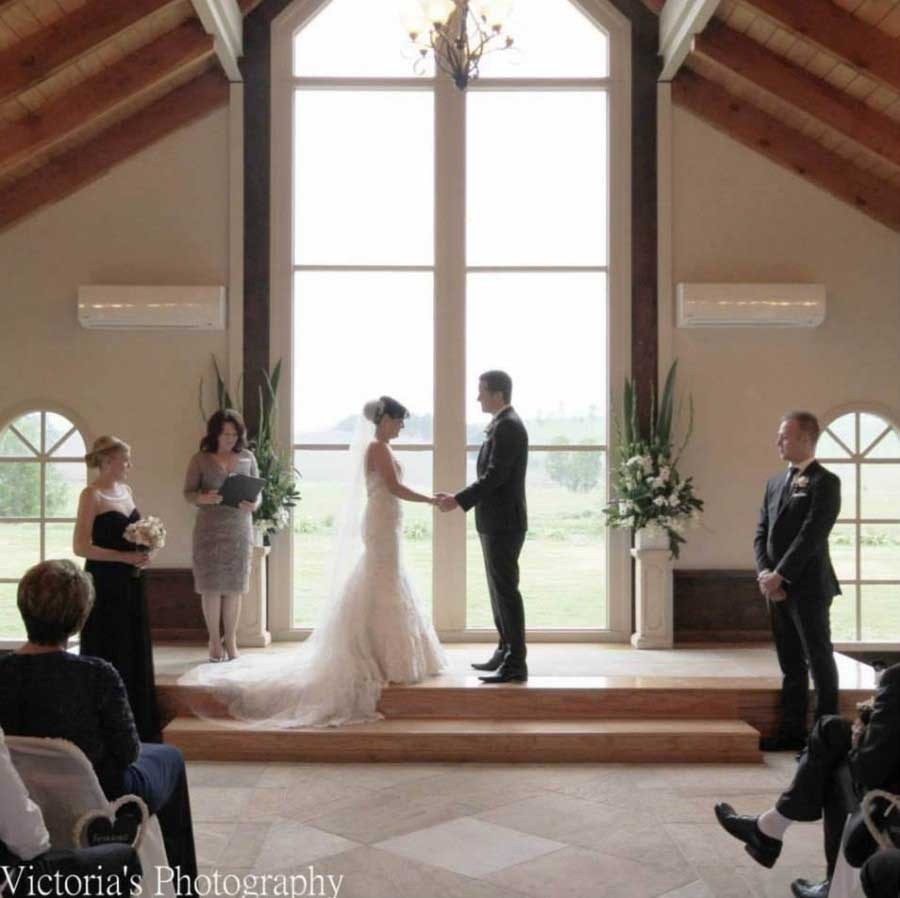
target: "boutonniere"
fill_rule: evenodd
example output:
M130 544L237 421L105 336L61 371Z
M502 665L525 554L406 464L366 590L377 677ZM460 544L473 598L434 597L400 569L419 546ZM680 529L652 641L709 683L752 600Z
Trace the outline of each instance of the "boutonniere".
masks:
M809 485L809 477L805 475L802 475L794 479L793 486L793 491L798 492L806 489Z

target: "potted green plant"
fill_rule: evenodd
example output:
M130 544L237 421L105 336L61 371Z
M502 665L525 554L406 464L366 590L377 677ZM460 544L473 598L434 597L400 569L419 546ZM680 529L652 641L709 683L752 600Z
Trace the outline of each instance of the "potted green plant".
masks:
M624 387L621 421L617 416L618 458L613 477L613 487L616 497L604 510L607 526L634 530L639 548L668 548L672 557L677 558L681 544L686 543L683 533L687 525L697 520L703 508L703 501L696 496L692 477L683 478L678 468L681 455L689 440L693 429L693 403L689 398L689 416L685 438L676 451L674 444L676 361L670 368L658 404L654 393L652 400L649 433L642 433L638 421L635 385L627 378Z

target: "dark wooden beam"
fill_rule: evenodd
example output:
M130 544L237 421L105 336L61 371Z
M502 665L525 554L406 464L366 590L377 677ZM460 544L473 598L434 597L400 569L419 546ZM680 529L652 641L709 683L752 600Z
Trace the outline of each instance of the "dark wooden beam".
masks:
M0 52L0 102L32 87L49 77L59 69L106 42L152 13L174 4L181 0L119 0L91 0L86 5L64 16L55 22Z
M785 101L893 163L900 166L900 123L845 93L737 31L717 22L696 38L694 52L701 57L711 60Z
M900 40L891 37L876 27L863 21L830 0L748 0L753 6L789 30L798 34L854 67L895 90L900 91Z
M732 95L721 87L689 71L682 71L673 83L672 94L674 101L740 142L762 153L775 162L808 180L896 231L900 231L900 189L866 172L749 103Z
M55 145L92 126L101 118L122 105L137 99L213 55L214 49L213 41L197 20L189 20L177 28L137 50L120 61L50 101L35 113L0 130L0 174L4 174L38 154L50 150Z
M42 207L60 200L95 180L126 159L182 127L227 104L229 96L229 84L221 71L215 70L206 73L165 95L129 118L115 124L86 143L62 154L34 172L0 190L0 230L7 228Z

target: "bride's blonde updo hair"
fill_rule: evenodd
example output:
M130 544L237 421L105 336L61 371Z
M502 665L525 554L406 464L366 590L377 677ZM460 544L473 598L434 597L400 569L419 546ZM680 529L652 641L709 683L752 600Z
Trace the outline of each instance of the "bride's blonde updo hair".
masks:
M382 396L378 399L368 401L363 408L363 414L365 418L373 423L377 427L381 420L386 416L393 419L404 419L409 417L409 413L408 409L396 400L388 396Z
M104 460L117 453L130 454L130 446L122 440L117 437L110 435L104 435L99 437L95 440L91 449L84 457L85 462L89 468L100 468Z

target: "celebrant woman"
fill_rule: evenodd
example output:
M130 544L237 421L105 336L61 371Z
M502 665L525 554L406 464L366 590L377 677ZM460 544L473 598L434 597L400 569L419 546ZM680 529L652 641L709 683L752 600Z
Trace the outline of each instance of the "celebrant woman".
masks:
M261 493L254 502L243 501L235 508L223 504L219 489L232 473L259 477L256 459L246 447L246 427L240 414L231 408L215 412L207 421L207 431L200 443L200 449L190 461L185 480L184 493L186 500L198 507L193 534L193 570L195 591L201 595L203 613L209 636L209 661L216 662L238 658L236 635L242 597L249 587L252 540L252 515L261 501Z
M143 570L151 559L150 551L127 540L126 529L141 518L126 478L131 465L130 446L115 436L100 436L85 457L87 466L98 471L96 478L80 495L72 548L76 555L86 559L85 569L93 578L96 598L90 614L81 632L80 654L105 659L114 666L124 682L140 739L145 742L161 742L159 717L156 699L152 648Z

